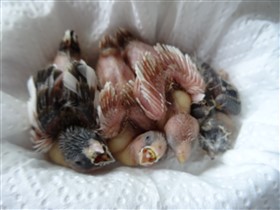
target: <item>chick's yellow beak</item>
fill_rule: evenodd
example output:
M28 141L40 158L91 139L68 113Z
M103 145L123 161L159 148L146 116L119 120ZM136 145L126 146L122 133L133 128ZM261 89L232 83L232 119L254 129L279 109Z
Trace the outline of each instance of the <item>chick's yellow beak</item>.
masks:
M148 146L147 146L143 148L142 148L139 154L139 161L140 165L147 166L147 165L151 165L159 160L158 156L156 152L152 147Z

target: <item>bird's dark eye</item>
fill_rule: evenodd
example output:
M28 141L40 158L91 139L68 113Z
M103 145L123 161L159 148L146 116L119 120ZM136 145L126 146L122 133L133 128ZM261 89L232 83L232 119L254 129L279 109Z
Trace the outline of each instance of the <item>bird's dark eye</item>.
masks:
M152 144L152 139L150 135L147 135L145 138L145 144L148 146Z
M80 161L75 161L75 164L79 166L83 165L82 164L82 162Z

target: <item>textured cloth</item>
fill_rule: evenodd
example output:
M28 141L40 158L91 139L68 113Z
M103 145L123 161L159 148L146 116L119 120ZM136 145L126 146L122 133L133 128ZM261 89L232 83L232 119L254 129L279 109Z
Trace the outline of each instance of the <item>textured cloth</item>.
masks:
M24 2L2 3L2 93L1 108L2 112L1 143L1 169L2 187L1 208L91 208L95 209L106 208L137 208L149 209L153 208L176 209L180 208L249 209L279 209L279 90L279 2L241 2L235 1L230 3L216 2L106 2L49 2ZM32 151L29 136L26 102L28 98L26 83L29 76L50 63L56 52L60 40L66 29L74 29L78 35L85 59L94 68L98 52L98 42L103 34L113 32L119 27L127 28L152 44L159 42L173 45L190 54L196 56L209 63L216 69L223 69L227 72L233 84L239 89L242 102L242 112L239 118L241 126L234 148L214 160L210 159L196 144L189 161L181 166L172 154L155 166L147 168L133 168L118 166L89 175L79 173L50 163L43 156Z

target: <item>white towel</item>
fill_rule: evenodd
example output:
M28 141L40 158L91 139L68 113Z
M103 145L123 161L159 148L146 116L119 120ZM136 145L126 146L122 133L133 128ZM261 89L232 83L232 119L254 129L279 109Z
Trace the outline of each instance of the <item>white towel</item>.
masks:
M52 209L56 208L129 209L185 209L189 208L236 209L279 209L279 44L279 1L260 2L236 1L230 3L206 1L190 2L137 2L131 1L119 2L115 1L105 2L49 2L2 2L2 63L2 93L1 108L2 112L1 171L2 185L1 208L45 208ZM217 69L223 69L227 72L233 84L239 89L242 101L241 128L234 148L214 160L210 160L198 147L194 147L190 161L183 165L179 165L173 155L151 168L133 168L120 166L91 175L86 175L49 163L43 156L32 151L28 131L29 127L26 104L28 97L26 83L29 76L50 62L55 54L60 40L66 29L72 29L77 32L86 61L94 67L98 53L98 42L103 34L113 32L119 27L127 28L152 44L159 42L178 46L182 51L196 56L209 63Z

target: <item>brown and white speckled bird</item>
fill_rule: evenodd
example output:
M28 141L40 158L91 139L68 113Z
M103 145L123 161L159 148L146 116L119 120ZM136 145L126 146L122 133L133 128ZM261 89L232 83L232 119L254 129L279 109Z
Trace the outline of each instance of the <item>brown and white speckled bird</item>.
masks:
M94 70L87 65L84 61L75 61L75 56L80 55L80 50L77 37L73 31L66 31L60 46L58 54L54 61L56 63L45 69L39 71L35 77L31 77L28 82L28 89L30 94L30 98L28 102L28 109L31 126L32 140L35 148L39 151L48 152L50 159L58 164L70 167L81 172L87 172L102 167L115 161L106 145L106 141L97 133L98 126L98 118L95 101L97 88L97 82Z
M58 51L54 59L53 64L55 64L58 69L63 70L67 70L72 61L81 59L81 51L80 46L78 41L78 37L76 33L72 30L66 30L64 35L60 43Z

